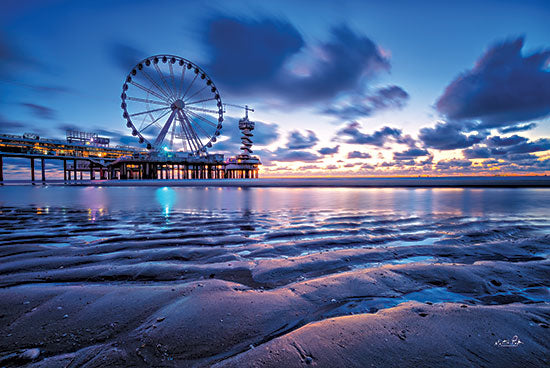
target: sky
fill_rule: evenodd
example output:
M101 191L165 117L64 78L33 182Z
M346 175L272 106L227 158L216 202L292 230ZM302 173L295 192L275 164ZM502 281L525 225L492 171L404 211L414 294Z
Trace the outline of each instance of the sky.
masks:
M139 61L156 54L178 55L200 66L214 82L224 103L253 106L252 120L256 122L252 150L262 159L262 177L293 176L513 175L550 173L550 1L469 1L215 1L125 1L3 0L0 4L0 133L19 134L30 131L49 138L64 138L67 129L95 132L112 138L113 144L140 146L121 114L121 91L127 76ZM245 111L227 106L220 138L208 152L232 156L239 153L240 139L237 123ZM6 170L18 174L28 164L6 159Z

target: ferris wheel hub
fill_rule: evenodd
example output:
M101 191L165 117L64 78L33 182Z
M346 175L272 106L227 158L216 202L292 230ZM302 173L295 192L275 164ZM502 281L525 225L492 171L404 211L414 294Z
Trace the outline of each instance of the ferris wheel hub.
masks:
M172 108L173 110L177 109L181 110L185 108L185 102L183 100L179 99L178 99L172 104Z

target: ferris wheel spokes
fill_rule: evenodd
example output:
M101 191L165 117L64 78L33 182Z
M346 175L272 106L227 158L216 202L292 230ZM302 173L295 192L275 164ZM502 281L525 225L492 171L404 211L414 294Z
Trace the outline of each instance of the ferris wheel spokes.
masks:
M201 141L196 132L193 128L187 115L182 111L181 113L186 123L189 134L190 132L191 137L191 141L193 141L195 146L199 149L204 146Z
M170 106L170 104L166 102L159 101L147 99L139 98L128 96L127 99L131 101L141 102L148 103L163 105Z
M141 89L146 92L151 94L156 97L167 102L170 101L165 97L164 97L152 90L145 87L140 84L133 81L130 82L130 83L135 86Z
M148 113L156 112L168 109L171 108L168 106L166 107L160 108L147 111L144 111L128 115L131 117L137 116L145 114L150 114Z
M160 147L171 125L174 118L175 113L175 109L170 115L168 119L164 125L155 141L155 145L156 147Z
M141 133L145 131L148 128L159 121L162 118L167 115L170 111L167 111L165 112L157 118L155 119L145 127L140 130L139 129L139 133Z

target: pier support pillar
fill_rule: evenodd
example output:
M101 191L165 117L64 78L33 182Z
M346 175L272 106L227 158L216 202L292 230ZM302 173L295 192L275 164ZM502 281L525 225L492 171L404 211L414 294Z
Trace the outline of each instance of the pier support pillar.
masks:
M0 156L0 182L3 182L4 178L3 177L3 156Z
M32 158L30 159L31 169L31 181L34 182L35 180L35 173L34 158Z
M41 158L41 178L43 183L45 183L45 159L43 158Z
M77 161L75 158L73 161L74 177L73 181L74 180L77 181Z
M67 163L66 159L63 159L63 167L64 177L64 181L67 181Z
M95 178L94 173L93 164L94 163L90 162L90 180L94 180Z

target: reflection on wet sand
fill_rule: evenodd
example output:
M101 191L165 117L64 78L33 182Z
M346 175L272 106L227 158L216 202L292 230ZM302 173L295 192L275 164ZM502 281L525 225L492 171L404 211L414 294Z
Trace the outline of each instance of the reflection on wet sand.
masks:
M38 206L4 206L0 208L0 304L2 315L0 358L2 365L34 363L38 366L211 366L269 366L315 364L322 366L365 366L367 357L381 367L395 365L396 358L422 353L422 360L437 365L443 355L450 365L505 365L511 358L535 366L544 363L550 319L549 220L544 208L546 192L491 192L472 190L336 190L220 189L153 187L146 194L92 189L85 202L80 191L72 192L73 205L57 206L52 198ZM518 349L494 349L495 340L520 335L522 343ZM135 211L137 194L143 208Z

